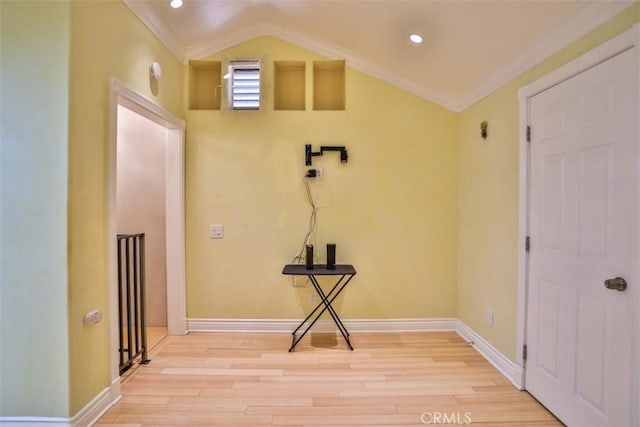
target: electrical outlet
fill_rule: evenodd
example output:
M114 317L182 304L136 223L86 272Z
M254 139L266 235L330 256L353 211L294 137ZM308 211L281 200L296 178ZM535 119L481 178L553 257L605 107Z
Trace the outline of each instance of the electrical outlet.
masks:
M218 239L223 238L224 234L224 232L223 225L217 224L213 224L209 226L209 237L212 239Z
M309 303L311 304L315 304L317 303L317 299L318 297L317 293L313 292L309 292L308 297Z
M323 168L319 167L317 167L315 168L316 172L316 179L319 180L323 178Z
M494 311L491 309L487 309L486 316L486 322L489 326L493 327L494 323Z

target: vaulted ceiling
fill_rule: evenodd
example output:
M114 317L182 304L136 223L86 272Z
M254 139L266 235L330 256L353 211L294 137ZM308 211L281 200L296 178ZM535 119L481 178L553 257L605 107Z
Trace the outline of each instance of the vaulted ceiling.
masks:
M526 0L500 1L478 0L184 0L184 5L178 9L171 8L168 0L123 0L131 9L181 61L202 58L257 36L268 35L275 36L329 57L346 59L348 65L456 111L461 111L522 72L634 3L630 0ZM414 46L407 38L412 31L424 35L424 43Z

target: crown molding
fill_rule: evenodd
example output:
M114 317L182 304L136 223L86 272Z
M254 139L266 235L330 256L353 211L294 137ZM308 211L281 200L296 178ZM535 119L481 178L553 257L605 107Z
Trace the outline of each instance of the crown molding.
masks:
M578 39L587 33L637 2L637 0L627 0L618 2L591 2L586 5L577 13L569 17L543 36L533 42L519 54L509 60L501 67L499 71L477 85L467 93L455 100L453 110L459 112L463 111L533 67Z
M430 87L423 85L402 77L359 56L354 52L328 45L319 40L308 35L297 32L283 31L279 37L287 41L330 58L334 58L345 59L350 67L390 84L396 86L427 100L453 110L454 104L451 97Z
M294 31L269 23L263 23L249 27L230 33L224 37L190 46L185 49L185 59L201 59L214 54L251 39L263 36L270 36L275 37L326 57L334 59L344 59L350 67L405 90L418 96L449 109L454 109L455 105L450 97L433 89L401 77L359 56L354 52L331 45L302 32Z
M280 27L268 22L263 22L246 27L227 33L221 37L220 36L212 37L211 40L207 40L185 47L185 61L197 59L202 59L257 37L266 36L273 36L280 37Z
M185 62L185 50L181 43L176 38L170 29L147 3L133 0L122 0L123 2L133 13L159 40L169 50L173 53L180 62Z
M331 45L309 35L267 22L250 26L204 42L188 46L182 46L153 10L144 3L133 0L122 0L150 31L184 64L191 59L201 59L260 36L273 36L329 58L345 59L350 67L414 94L422 98L456 112L463 111L595 28L634 4L638 0L608 1L589 2L577 13L569 17L539 39L535 40L520 53L504 63L497 72L480 82L467 92L459 96L440 92L435 89L402 77L360 56L354 52Z

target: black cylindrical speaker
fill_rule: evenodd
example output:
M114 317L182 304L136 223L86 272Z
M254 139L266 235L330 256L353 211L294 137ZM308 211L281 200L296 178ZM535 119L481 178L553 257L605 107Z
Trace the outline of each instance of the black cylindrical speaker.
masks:
M335 262L336 258L335 259L336 251L336 244L334 243L329 243L325 246L327 246L327 269L332 270L336 268Z
M306 254L305 259L306 265L306 269L312 270L313 268L313 245L306 245Z

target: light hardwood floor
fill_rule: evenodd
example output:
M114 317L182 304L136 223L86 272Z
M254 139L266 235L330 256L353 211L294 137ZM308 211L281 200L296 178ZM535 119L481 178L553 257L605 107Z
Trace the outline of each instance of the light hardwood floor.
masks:
M315 334L304 338L293 353L288 352L292 336L285 334L196 334L165 339L152 354L152 363L138 368L122 382L122 399L99 420L97 427L170 425L241 426L411 426L464 424L483 426L558 426L562 425L528 393L519 391L468 344L453 332L423 333L352 334L353 351L349 351L341 337L333 334Z
M167 326L151 326L146 328L147 340L147 344L149 351L153 351L156 346L164 339L167 337Z

